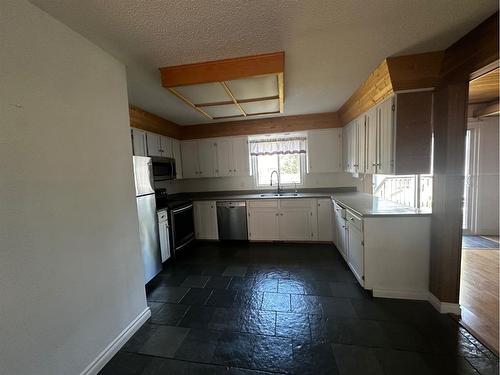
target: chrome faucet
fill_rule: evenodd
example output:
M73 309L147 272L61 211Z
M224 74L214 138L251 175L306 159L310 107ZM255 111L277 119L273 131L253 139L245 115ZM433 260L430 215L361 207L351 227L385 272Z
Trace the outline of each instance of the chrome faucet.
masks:
M278 185L277 190L277 194L279 194L281 193L280 182L279 174L277 170L273 170L270 177L270 186L273 186L273 174L276 173L277 179L277 183Z

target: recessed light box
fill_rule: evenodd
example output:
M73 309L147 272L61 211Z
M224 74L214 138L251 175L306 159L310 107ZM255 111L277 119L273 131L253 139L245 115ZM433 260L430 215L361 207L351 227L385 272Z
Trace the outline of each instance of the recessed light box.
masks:
M204 107L203 110L208 113L211 117L215 118L224 117L237 117L241 115L242 116L241 112L236 105L232 104L234 105L224 105L216 106Z
M277 96L278 94L278 84L276 75L268 75L264 76L258 76L228 81L226 83L236 99L241 100Z
M274 100L261 101L257 102L241 103L241 106L245 112L249 115L254 114L274 112L279 112L279 100L276 99Z
M175 87L175 90L181 94L194 104L209 103L218 102L231 101L231 99L226 92L223 86L217 82L212 83L208 83Z

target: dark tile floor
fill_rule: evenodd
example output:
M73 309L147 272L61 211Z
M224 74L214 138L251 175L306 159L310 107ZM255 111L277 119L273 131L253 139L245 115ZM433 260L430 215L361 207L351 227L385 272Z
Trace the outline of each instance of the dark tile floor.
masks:
M450 317L438 314L427 302L408 301L373 298L359 286L334 246L305 244L229 244L200 243L155 278L148 289L148 300L153 316L129 341L103 370L101 374L252 374L275 373L310 374L484 374L498 374L498 359Z

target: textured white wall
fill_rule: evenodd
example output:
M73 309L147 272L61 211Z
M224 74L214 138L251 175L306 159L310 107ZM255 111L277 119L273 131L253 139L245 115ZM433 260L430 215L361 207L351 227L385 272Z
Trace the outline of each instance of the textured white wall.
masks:
M124 66L106 53L25 0L3 0L0 6L0 219L0 374L79 374L137 316L146 308L134 191L129 128L126 75Z

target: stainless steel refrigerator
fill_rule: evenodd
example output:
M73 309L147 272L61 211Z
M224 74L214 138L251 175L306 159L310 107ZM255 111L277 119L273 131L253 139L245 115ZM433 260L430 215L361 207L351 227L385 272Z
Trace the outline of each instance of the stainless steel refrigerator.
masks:
M133 159L137 207L139 223L140 244L144 270L145 284L149 281L162 270L162 266L156 210L156 205L151 158L147 157L134 156Z

